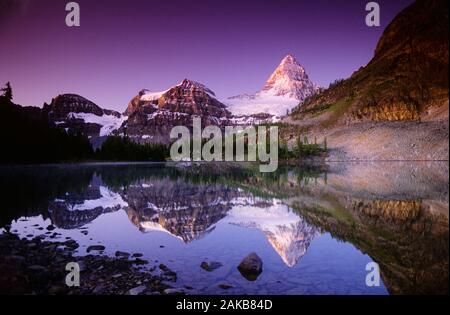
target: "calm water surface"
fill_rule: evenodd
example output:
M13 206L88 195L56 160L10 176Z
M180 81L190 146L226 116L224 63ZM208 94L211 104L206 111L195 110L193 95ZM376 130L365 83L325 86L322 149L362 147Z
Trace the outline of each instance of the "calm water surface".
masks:
M105 254L113 255L117 250L144 254L144 258L150 261L149 268L164 263L178 274L177 285L192 287L194 293L215 294L419 294L448 292L448 163L338 163L323 167L281 167L276 173L262 174L251 164L186 165L146 164L71 165L0 168L2 203L0 210L0 226L10 225L13 232L28 239L47 233L47 240L60 240L71 237L81 244L76 254L85 256L88 245L102 244L106 247ZM240 261L253 251L263 260L263 271L256 281L247 281L237 269ZM381 269L381 286L367 287L366 282L366 264L376 261ZM217 261L224 265L210 273L200 267L201 261ZM51 223L57 228L50 233L45 228ZM219 284L232 285L230 289L220 289ZM52 239L53 231L61 234Z

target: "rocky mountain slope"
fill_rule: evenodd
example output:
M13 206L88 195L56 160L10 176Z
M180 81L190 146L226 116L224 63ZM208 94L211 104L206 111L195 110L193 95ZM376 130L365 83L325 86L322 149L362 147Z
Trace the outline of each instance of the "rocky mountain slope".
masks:
M50 122L54 125L60 128L64 128L67 132L74 133L84 133L95 147L101 144L102 141L115 130L119 128L126 118L116 111L104 109L83 97L75 94L62 94L52 99L51 104L44 104L43 110L48 116Z
M418 120L428 115L432 109L438 106L444 106L448 96L448 5L446 1L438 0L431 1L418 1L400 13L389 25L384 32L377 45L373 59L367 65L354 73L349 79L339 82L316 96L309 99L298 107L292 116L299 119L306 118L314 118L323 123L333 124L360 121L383 121Z
M364 159L448 159L448 56L448 2L441 0L424 1L419 0L398 14L385 30L377 45L373 59L346 80L337 81L327 89L301 103L285 121L311 136L321 138L327 137L331 150L330 160Z
M283 116L289 111L297 105L299 101L301 102L318 91L318 87L310 80L305 70L291 54L284 57L279 65L268 79L261 90L254 94L245 94L229 97L225 102L229 105L230 109L233 113L238 115L266 113L278 116Z
M192 127L193 117L197 116L201 118L202 128L209 125L226 126L228 119L233 117L224 104L217 100L214 93L202 84L186 79L179 84L164 92L158 92L154 93L143 90L131 100L125 113L128 117L126 121L117 132L120 134L127 135L136 142L157 142L166 144L170 143L170 131L175 126L180 125Z

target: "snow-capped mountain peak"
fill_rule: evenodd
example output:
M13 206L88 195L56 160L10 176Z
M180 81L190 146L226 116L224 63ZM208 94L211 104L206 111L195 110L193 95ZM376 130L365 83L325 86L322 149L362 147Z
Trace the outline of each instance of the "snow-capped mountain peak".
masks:
M293 55L289 54L282 59L280 63L265 83L262 89L258 92L254 94L244 94L228 98L228 103L231 111L235 114L247 114L266 113L281 116L304 100L307 97L314 94L318 91L318 87L310 80L303 66L297 61Z
M268 80L268 82L277 78L280 74L284 76L286 76L294 80L297 80L302 78L306 75L305 70L301 64L290 54L289 54L283 58L279 65L272 74Z
M287 96L302 101L307 96L315 92L315 86L310 80L303 67L291 54L285 56L279 65L271 75L263 87L261 93L267 93L279 96Z

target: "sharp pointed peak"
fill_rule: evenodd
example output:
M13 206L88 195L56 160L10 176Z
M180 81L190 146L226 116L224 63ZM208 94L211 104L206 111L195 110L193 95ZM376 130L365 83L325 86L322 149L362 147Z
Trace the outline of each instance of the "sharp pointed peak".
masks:
M283 64L288 63L294 63L298 64L298 63L294 56L292 55L294 54L289 53L282 59L281 63Z
M182 80L178 85L179 86L189 86L204 87L204 85L196 81L186 78Z

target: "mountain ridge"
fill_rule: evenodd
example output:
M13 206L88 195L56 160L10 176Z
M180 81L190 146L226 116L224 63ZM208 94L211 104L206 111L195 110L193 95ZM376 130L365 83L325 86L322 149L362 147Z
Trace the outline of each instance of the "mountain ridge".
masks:
M116 132L120 135L127 135L136 142L142 143L151 142L156 142L167 144L171 143L170 136L170 132L173 127L179 125L187 126L192 128L193 120L193 116L201 117L202 126L214 125L224 126L232 116L225 105L215 98L215 93L204 85L193 80L185 79L182 82L174 86L163 92L147 92L147 90L143 90L129 102L125 114L128 118Z

